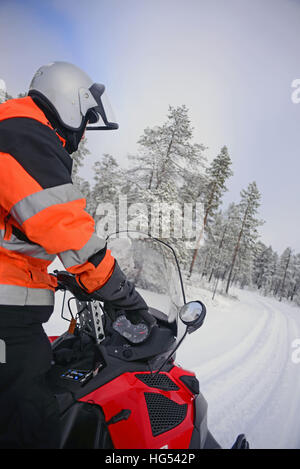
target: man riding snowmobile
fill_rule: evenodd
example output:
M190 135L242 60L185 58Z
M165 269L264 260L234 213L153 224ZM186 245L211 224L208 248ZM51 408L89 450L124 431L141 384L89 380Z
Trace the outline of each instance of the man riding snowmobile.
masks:
M88 295L106 302L112 308L128 311L135 317L141 317L152 326L155 321L147 311L146 303L126 277L107 248L105 242L95 234L94 220L85 210L86 201L82 195L72 184L72 161L70 154L76 151L86 129L101 130L118 128L118 124L111 119L103 85L93 82L88 75L74 65L64 62L54 62L40 68L33 77L28 94L25 98L10 100L0 105L0 169L2 177L0 192L0 233L1 237L0 258L0 337L6 344L6 363L0 364L0 448L54 448L59 446L59 421L56 401L46 385L45 375L51 364L51 348L42 326L53 312L54 294L57 284L56 278L48 273L47 268L58 255L66 270L75 275L79 288Z

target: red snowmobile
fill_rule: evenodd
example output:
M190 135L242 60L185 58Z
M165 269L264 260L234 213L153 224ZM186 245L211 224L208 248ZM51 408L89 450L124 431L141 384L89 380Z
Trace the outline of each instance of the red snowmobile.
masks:
M62 317L70 321L69 330L59 337L49 337L53 348L53 363L48 375L48 383L55 394L59 405L61 417L61 448L134 449L193 449L208 448L220 449L219 445L207 428L207 403L199 389L199 383L194 373L178 366L174 360L176 351L186 336L202 326L207 310L201 301L186 302L182 278L177 258L171 246L150 236L135 232L126 232L126 238L109 236L108 245L129 280L133 282L148 304L150 313L156 318L156 324L151 330L143 320L131 322L125 311L111 313L101 301L89 300L78 287L74 277L66 272L55 271L59 289L64 291ZM239 435L233 448L246 450L249 446L244 435ZM67 300L70 315L70 319L65 318L63 310Z

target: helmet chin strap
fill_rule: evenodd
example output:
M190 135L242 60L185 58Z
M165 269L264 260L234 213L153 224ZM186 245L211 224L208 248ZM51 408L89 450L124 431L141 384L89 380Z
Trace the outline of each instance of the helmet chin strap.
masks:
M65 150L70 154L75 153L73 152L77 151L79 145L85 130L85 126L83 126L83 129L75 132L69 130L62 127L54 129L66 140Z

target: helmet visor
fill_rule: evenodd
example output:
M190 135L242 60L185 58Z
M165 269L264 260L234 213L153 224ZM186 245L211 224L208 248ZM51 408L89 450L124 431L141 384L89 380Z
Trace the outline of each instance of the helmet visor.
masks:
M97 103L97 105L89 110L87 115L88 119L88 125L85 130L105 130L118 129L119 125L117 123L111 106L109 100L105 91L105 86L101 84L94 83L89 89L89 90Z

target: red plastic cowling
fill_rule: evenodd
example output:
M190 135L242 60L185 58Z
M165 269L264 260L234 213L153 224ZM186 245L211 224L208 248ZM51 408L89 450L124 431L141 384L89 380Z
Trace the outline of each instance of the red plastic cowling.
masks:
M48 338L50 342L51 343L52 343L60 336L48 336Z
M140 380L135 377L140 373L125 373L80 399L80 401L87 402L92 402L102 407L107 421L120 412L125 409L130 409L131 413L129 418L109 426L109 430L112 441L116 449L158 449L164 447L171 449L188 449L194 426L194 409L193 402L195 397L189 389L181 382L179 378L184 375L195 376L194 373L186 371L181 368L174 366L170 372L164 373L178 386L179 390L166 391L146 385ZM153 436L144 392L160 394L179 404L187 404L187 411L185 419L177 426L157 436Z

